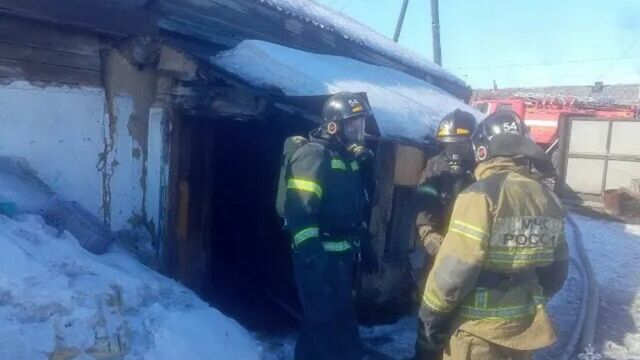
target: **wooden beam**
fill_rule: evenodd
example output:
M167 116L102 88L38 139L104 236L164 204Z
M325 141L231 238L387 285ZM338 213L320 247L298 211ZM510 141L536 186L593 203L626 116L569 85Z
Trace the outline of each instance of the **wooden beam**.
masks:
M40 23L35 21L7 16L0 16L0 41L15 44L19 44L35 48L54 50L69 53L94 57L99 58L100 44L98 37L93 34L66 29L50 24Z
M133 7L106 5L101 1L75 0L0 0L0 14L2 14L80 28L100 33L119 36L142 35L151 35L155 33L155 28L150 19L150 14L147 10Z
M196 114L213 117L249 117L260 116L264 113L267 103L266 99L246 91L232 87L212 86L183 87L175 88L170 94L172 102L179 108L190 114Z
M84 85L97 87L101 87L101 79L99 71L88 70L30 62L10 60L0 58L0 78L5 78L13 80L44 81L42 82L55 82L67 84Z
M0 59L43 64L54 65L70 68L74 68L84 70L101 71L100 58L91 56L75 54L61 51L51 50L17 44L6 43L0 40Z

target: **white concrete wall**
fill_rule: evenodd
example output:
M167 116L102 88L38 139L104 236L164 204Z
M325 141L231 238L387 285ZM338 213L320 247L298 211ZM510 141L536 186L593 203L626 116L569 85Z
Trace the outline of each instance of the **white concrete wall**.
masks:
M75 200L97 215L102 217L102 177L97 168L99 155L103 150L103 124L105 120L105 93L100 89L50 87L46 88L35 87L24 82L15 82L8 85L0 85L0 155L24 157L39 174L39 176L57 192L70 199Z
M143 190L142 176L143 162L140 146L129 133L128 125L130 116L133 111L133 100L126 96L117 96L114 102L115 123L110 126L105 105L105 92L98 88L37 87L24 82L16 82L0 86L0 155L24 157L38 173L40 177L58 193L71 200L77 201L100 218L103 219L104 189L110 194L111 226L114 231L128 227L129 220L142 214ZM106 156L106 166L102 166L100 159L106 148L104 143L113 143L113 148Z

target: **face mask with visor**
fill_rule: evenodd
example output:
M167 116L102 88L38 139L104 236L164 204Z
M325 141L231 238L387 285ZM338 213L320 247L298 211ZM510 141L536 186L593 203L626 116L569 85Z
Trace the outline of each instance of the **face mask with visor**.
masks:
M347 143L352 144L363 144L365 139L365 133L366 117L362 116L358 116L346 119L345 119L342 126L342 131L344 139Z

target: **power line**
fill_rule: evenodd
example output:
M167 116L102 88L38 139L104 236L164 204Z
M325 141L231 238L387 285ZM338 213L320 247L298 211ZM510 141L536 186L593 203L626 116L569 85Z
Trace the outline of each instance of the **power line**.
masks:
M352 0L346 0L348 1L344 4L340 10L340 12L342 12L351 4Z
M550 62L528 63L505 64L499 65L483 65L479 66L463 67L451 68L451 70L484 70L488 69L511 68L527 67L540 66L551 66L569 64L576 64L598 62L602 62L615 60L618 61L624 59L633 59L640 58L640 56L633 56L625 57L626 54L631 48L621 56L623 57L614 57L598 58L582 59Z
M608 69L599 76L599 78L602 78L614 68L618 63L618 62L622 59L634 48L636 44L640 39L640 33L634 40L628 48L616 59L615 60Z

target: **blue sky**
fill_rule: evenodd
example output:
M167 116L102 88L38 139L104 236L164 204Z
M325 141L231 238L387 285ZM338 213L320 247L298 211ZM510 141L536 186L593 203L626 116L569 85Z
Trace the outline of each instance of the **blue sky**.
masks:
M585 85L604 80L605 84L624 83L640 83L640 0L440 0L441 37L443 65L466 81L474 88L490 88L494 79L499 87L567 85ZM402 0L315 0L320 3L341 11L392 39ZM429 0L410 0L400 43L428 58L432 58L431 24Z

